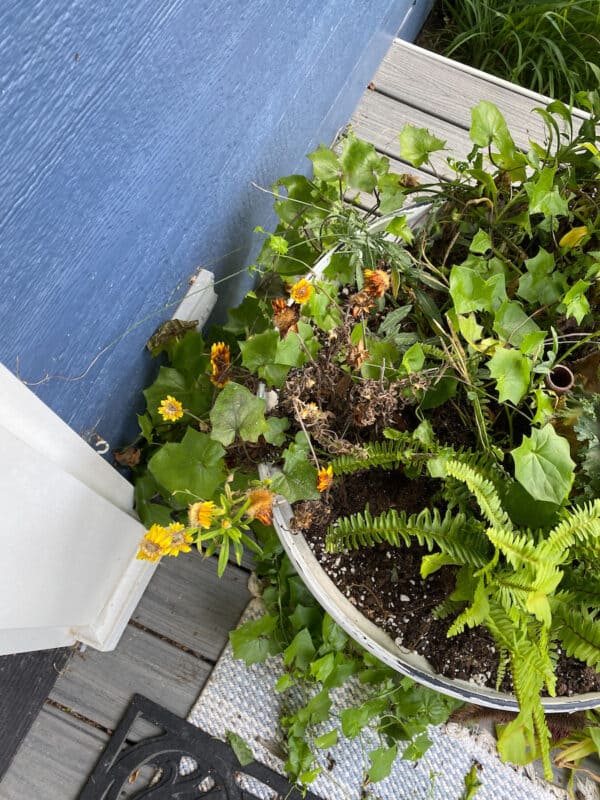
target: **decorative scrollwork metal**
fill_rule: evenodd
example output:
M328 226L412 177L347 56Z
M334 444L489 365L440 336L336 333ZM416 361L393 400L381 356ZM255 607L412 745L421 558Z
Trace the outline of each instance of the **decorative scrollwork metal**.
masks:
M128 797L135 800L261 800L252 790L243 786L244 778L257 781L272 790L280 800L322 800L311 791L303 794L282 776L257 761L241 766L234 752L228 744L214 738L204 731L179 718L163 707L136 693L79 796L79 800L119 800L125 787L129 787ZM141 717L158 728L163 732L133 744L128 744L128 737L134 725ZM144 767L152 767L151 778L143 788L135 790L135 777ZM179 765L183 757L189 757L196 765L192 772L183 775Z

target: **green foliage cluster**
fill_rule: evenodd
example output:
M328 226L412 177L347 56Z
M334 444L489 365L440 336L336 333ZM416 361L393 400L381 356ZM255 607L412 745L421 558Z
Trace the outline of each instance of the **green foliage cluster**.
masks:
M326 766L326 751L337 743L340 732L346 737L354 738L367 731L377 744L366 752L365 781L371 783L381 780L387 776L397 755L408 760L418 760L431 744L427 731L428 725L444 723L460 702L432 691L395 672L353 642L312 597L294 570L273 530L262 528L256 531L262 545L262 557L257 560L256 571L263 585L262 595L267 611L260 619L249 620L230 634L235 656L250 664L264 662L269 655L281 654L285 670L275 688L281 694L286 710L281 722L285 734L287 757L286 769L300 784L310 783ZM361 698L360 703L332 713L332 691L352 680Z
M267 614L232 636L237 654L251 662L281 651L288 670L280 688L310 686L304 706L288 714L290 772L307 782L315 770L310 727L329 718L329 689L351 673L373 683L374 702L341 718L345 735L378 718L383 748L374 758L371 777L382 773L404 732L413 735L406 708L417 689L362 655L322 613L279 555L257 521L268 521L267 495L280 494L289 501L318 500L328 483L358 470L399 470L410 480L435 480L438 492L418 515L391 508L377 517L366 510L332 525L328 542L331 549L417 541L428 549L421 566L424 577L447 565L455 570L455 587L439 615L449 617L449 635L481 624L495 637L501 657L498 680L509 669L521 711L499 740L502 754L517 763L540 754L549 775L549 736L540 699L542 689L553 695L558 647L599 671L600 576L596 562L600 538L599 409L600 154L597 145L600 99L594 94L579 98L591 116L575 131L570 110L559 101L537 110L546 125L546 141L518 149L498 108L485 100L472 110L471 151L465 159L446 159L453 177L418 186L412 178L391 173L389 161L350 132L335 151L322 146L310 155L314 176L289 175L274 186L277 229L267 234L255 269L261 280L222 326L203 336L193 330L153 340L154 353L166 352L167 362L145 394L148 409L141 416L136 492L138 514L148 526L178 524L206 555L219 554L219 573L232 553L239 561L251 528L261 532ZM331 429L333 414L322 397L294 395L284 411L267 400L285 386L314 386L332 370L355 406L341 435ZM399 136L400 154L416 168L430 168L446 144L427 130L406 126ZM457 416L471 446L462 448L437 437L434 423L448 413ZM568 396L551 387L557 365L575 372L575 390ZM273 481L256 481L258 463L275 460L281 469ZM404 419L402 431L377 416L378 402ZM168 396L177 400L169 419L159 408ZM429 722L444 716L423 700ZM313 746L333 743L333 729Z
M595 0L531 0L525 3L518 0L441 0L441 9L444 19L444 29L432 37L432 45L450 57L550 97L558 98L566 102L577 102L577 93L598 86L600 79L600 7Z

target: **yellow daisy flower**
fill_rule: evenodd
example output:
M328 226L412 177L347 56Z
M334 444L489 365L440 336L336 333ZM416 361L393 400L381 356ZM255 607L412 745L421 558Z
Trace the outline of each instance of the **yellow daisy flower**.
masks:
M181 523L173 523L166 528L166 533L170 535L171 538L171 542L166 552L166 555L177 557L181 551L186 553L191 551L191 543L194 541L192 535L186 531L185 526Z
M223 388L229 380L227 374L229 370L231 354L229 346L223 342L218 342L211 345L211 355L210 360L212 373L210 378L212 383L219 388Z
M211 527L215 510L215 503L211 501L205 501L195 503L189 506L188 513L188 518L191 526L205 529L209 529Z
M164 527L154 523L146 533L140 544L136 559L158 562L162 556L167 554L167 551L171 544L171 537Z
M383 270L373 270L365 269L363 275L364 273L365 284L364 289L369 296L375 298L382 297L389 288L390 284L390 278L387 272Z
M332 465L327 466L329 467L319 469L317 479L317 489L319 492L323 492L329 489L333 482L333 469Z
M169 395L164 399L163 399L157 411L162 417L164 421L176 421L182 417L184 413L182 403L170 395Z
M314 291L314 286L305 279L302 279L293 285L290 291L291 298L298 304L304 304L310 299Z

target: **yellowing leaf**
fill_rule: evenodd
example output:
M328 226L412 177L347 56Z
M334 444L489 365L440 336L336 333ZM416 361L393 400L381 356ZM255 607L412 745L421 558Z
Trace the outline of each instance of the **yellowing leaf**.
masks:
M587 226L578 226L580 227L575 227L562 236L559 242L559 246L562 247L573 248L580 244L583 238L588 234L588 230Z

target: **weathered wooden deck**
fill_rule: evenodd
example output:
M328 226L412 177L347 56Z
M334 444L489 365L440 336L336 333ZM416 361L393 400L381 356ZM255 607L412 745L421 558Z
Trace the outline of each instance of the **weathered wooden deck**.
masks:
M249 598L246 586L249 569L230 566L223 581L217 578L215 560L205 561L196 553L162 562L115 652L101 653L91 650L72 656L0 786L0 800L73 800L99 756L134 691L144 694L182 716L187 714ZM459 155L469 151L470 107L483 99L494 101L506 115L518 144L526 148L528 137L542 135L542 122L530 109L543 103L543 99L467 69L404 42L396 41L376 74L371 88L365 92L351 122L357 135L368 140L392 159L392 168L398 172L416 172L398 159L398 132L406 122L428 127ZM432 174L422 176L430 183Z

